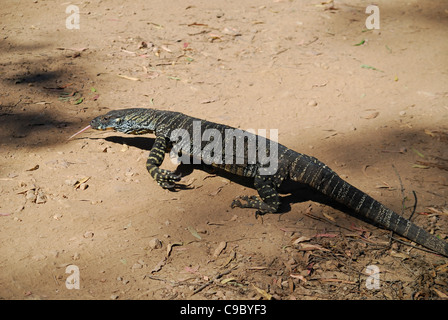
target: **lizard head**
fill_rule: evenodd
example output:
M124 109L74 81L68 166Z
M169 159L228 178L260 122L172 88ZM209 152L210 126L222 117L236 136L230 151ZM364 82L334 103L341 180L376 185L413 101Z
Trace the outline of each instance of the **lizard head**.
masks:
M144 128L143 128L139 121L139 115L138 113L139 109L123 109L121 110L113 110L104 115L95 118L90 122L90 127L97 130L112 130L130 134L142 134L150 131Z
M93 119L88 126L79 131L67 139L69 140L86 130L91 128L97 130L110 130L117 131L130 134L141 134L148 133L154 131L142 125L142 116L151 109L133 108L135 109L127 109L115 110L111 111L104 115L99 116Z
M91 128L98 130L110 130L121 131L120 128L124 121L122 120L125 118L125 114L120 110L113 110L104 115L98 116L93 119L90 124Z

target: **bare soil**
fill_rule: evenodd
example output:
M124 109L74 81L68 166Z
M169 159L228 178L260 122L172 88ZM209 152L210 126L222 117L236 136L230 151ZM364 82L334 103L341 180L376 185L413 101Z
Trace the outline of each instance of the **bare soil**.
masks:
M380 10L380 30L366 30L366 1L234 1L81 1L73 3L80 9L80 29L66 29L68 1L2 1L0 51L0 299L394 299L446 299L448 294L448 259L410 246L406 239L390 240L390 233L318 201L285 196L283 213L256 219L253 210L229 207L236 196L257 194L251 186L202 166L180 166L188 189L172 192L159 188L146 171L145 160L153 142L152 135L128 136L111 132L86 131L69 142L66 138L87 125L92 118L115 108L148 107L171 110L244 129L279 129L279 143L324 161L348 181L408 218L418 197L413 222L445 239L448 235L448 58L448 8L445 1L375 1ZM66 268L72 264L79 269L80 289L68 289ZM167 157L162 167L177 170ZM368 270L379 270L379 284L376 275L369 275Z

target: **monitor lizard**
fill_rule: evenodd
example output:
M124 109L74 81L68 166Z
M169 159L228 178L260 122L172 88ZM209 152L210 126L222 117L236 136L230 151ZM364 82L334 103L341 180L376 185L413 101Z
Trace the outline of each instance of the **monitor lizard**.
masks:
M195 121L203 130L211 129L225 137L227 130L237 129L224 125L192 117L179 112L168 111L146 108L130 108L111 111L104 115L94 118L88 126L74 135L70 138L89 128L100 130L113 130L130 134L155 133L155 141L147 159L146 166L149 173L160 186L167 189L175 187L175 183L181 180L181 176L160 167L169 148L173 146L173 134L175 130L184 130L184 138L189 137L186 142L186 148L182 149L187 155L236 175L252 179L259 196L242 196L232 202L231 207L254 208L257 215L277 212L280 205L279 187L287 180L301 183L306 185L354 211L360 218L365 219L434 251L448 258L448 243L423 229L407 219L388 208L367 194L353 186L341 178L338 174L316 158L294 151L280 144L276 144L277 167L273 170L263 171L267 165L259 162L249 163L248 158L248 149L249 143L245 141L243 150L244 154L241 162L233 162L217 161L211 153L205 154L202 150L206 145L208 141L201 141L201 147L195 148L192 137ZM266 149L267 153L273 151L270 144ZM225 153L223 149L221 159L225 159ZM260 150L260 146L257 141L256 149ZM267 143L273 142L266 138Z

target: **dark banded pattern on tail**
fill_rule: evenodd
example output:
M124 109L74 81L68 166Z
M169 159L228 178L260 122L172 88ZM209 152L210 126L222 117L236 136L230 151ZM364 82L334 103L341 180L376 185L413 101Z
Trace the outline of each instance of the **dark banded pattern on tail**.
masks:
M291 180L303 183L308 185L324 194L333 200L353 210L356 214L423 246L448 257L448 243L429 233L382 204L365 193L350 184L341 178L332 170L327 166L315 158L298 153L291 165L290 176Z

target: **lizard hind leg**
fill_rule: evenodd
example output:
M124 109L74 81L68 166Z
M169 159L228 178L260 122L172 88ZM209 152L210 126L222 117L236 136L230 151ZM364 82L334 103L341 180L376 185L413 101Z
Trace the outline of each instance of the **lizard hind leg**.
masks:
M259 215L263 215L267 213L273 213L278 211L280 205L279 196L277 191L272 182L268 179L266 179L262 176L257 175L255 178L254 185L259 194L260 197L254 196L244 196L240 197L232 202L231 207L249 208L253 208L257 209L256 214L256 218Z
M153 146L150 152L146 163L146 167L149 173L152 177L162 188L169 189L175 187L175 182L180 181L182 175L176 175L171 171L164 169L158 168L162 163L164 159L167 146L166 138L162 136L157 136Z

